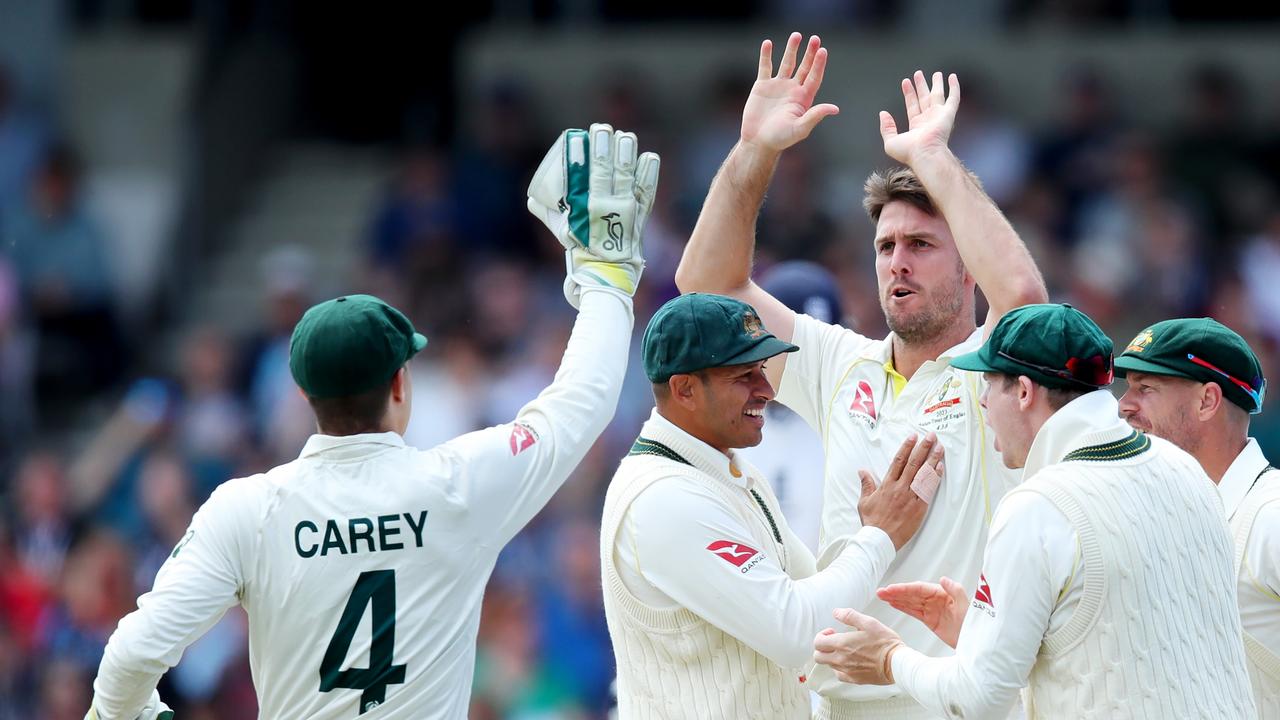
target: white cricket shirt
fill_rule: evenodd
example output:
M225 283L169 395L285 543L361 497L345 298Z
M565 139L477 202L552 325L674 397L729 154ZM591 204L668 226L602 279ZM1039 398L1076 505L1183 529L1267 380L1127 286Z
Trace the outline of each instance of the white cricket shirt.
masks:
M815 573L814 557L790 530L760 471L742 460L736 449L729 458L662 417L655 408L640 435L678 447L692 465L668 462L669 476L650 485L625 510L614 549L615 566L625 587L645 606L659 610L684 607L785 668L801 668L811 660L814 636L824 628L838 626L831 615L834 609L870 599L895 552L891 539L877 527L861 528L827 572ZM726 506L723 492L715 492L707 484L717 481L738 506ZM757 520L749 528L742 520L743 515ZM771 537L775 526L783 542Z
M188 533L159 572L153 590L139 598L138 610L124 618L109 642L95 684L96 706L102 719L134 718L161 676L232 605L240 603L249 614L251 666L262 718L354 719L376 708L378 719L465 718L468 708L482 593L501 548L545 505L611 419L623 379L633 319L630 299L611 292L584 288L580 312L555 382L519 412L514 422L470 433L427 451L410 448L397 433L310 437L298 459L261 475L224 482L195 515Z
M1014 485L1020 473L1004 468L978 402L985 385L981 374L950 367L950 358L978 349L983 339L981 328L934 361L925 362L908 382L892 367L892 336L878 341L798 314L792 342L801 349L787 357L777 399L798 413L820 434L825 449L824 490L820 567L860 526L857 504L860 494L859 469L869 469L879 480L903 441L911 434L936 433L945 450L945 477L917 535L897 553L881 584L951 577L967 587L977 586L991 513L1006 491ZM874 598L862 609L899 633L908 644L932 655L949 654L952 650L918 622ZM816 666L809 680L826 699L841 701L878 701L904 697L899 688L853 685L840 682L827 666Z
M1272 503L1262 507L1253 523L1246 547L1237 590L1243 629L1274 654L1280 657L1280 505ZM1266 483L1280 483L1280 472L1273 470L1264 473L1270 466L1256 440L1251 438L1246 446L1232 463L1218 485L1227 518L1231 520L1249 493L1261 489Z

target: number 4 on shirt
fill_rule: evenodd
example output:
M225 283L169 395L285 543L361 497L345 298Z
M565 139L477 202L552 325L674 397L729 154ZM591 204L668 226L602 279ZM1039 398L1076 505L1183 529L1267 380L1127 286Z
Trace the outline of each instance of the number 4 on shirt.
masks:
M404 683L405 677L405 665L392 665L395 637L395 570L363 571L359 576L343 611L336 630L326 649L319 671L321 693L341 688L362 690L359 706L361 715L385 702L387 685ZM368 668L341 668L365 609L372 602L372 640Z

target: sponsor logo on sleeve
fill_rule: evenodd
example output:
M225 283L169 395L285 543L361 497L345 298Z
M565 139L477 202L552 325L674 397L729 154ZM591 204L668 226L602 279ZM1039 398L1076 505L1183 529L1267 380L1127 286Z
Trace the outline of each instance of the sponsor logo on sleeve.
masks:
M995 611L990 588L984 573L980 577L979 585L974 595L972 603L973 607L981 610L991 617L995 617Z
M744 574L766 557L755 549L742 543L728 540L718 540L709 544L706 549L732 565L739 568L740 572Z
M514 423L512 429L509 440L511 453L513 457L519 454L535 444L538 439L537 433L530 427L522 423Z

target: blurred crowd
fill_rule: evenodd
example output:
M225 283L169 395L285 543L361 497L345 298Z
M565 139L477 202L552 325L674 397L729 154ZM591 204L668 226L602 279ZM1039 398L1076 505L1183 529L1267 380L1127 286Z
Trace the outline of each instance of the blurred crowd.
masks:
M256 331L246 336L213 326L185 327L175 365L162 373L139 374L153 335L121 321L101 226L86 208L77 153L58 136L56 120L28 110L0 71L0 508L0 718L80 718L107 636L152 580L202 501L224 479L253 473L294 457L313 428L309 409L292 384L287 365L288 334L314 296L316 261L303 246L263 249L262 270L267 299ZM1250 96L1227 68L1204 64L1184 79L1183 113L1168 131L1152 132L1150 119L1120 114L1106 79L1084 66L1064 75L1055 124L1027 127L1002 110L996 83L969 75L952 146L1006 211L1036 257L1055 301L1071 302L1095 318L1120 346L1151 321L1177 316L1212 315L1245 335L1273 375L1280 341L1280 153L1280 97L1263 99L1267 121L1255 128L1240 125ZM518 202L555 129L539 122L539 97L509 83L490 90L479 115L449 146L411 145L359 238L364 260L347 281L350 290L372 292L403 308L432 342L413 362L415 414L406 439L423 448L473 429L507 421L553 377L574 317L561 296L563 262L558 246ZM472 718L598 718L609 708L612 658L599 589L597 522L608 478L652 406L636 348L616 420L554 501L504 552L484 599ZM876 297L870 224L860 210L859 179L873 168L832 167L815 140L784 156L759 222L758 267L797 257L824 264L839 280L847 326L876 337L886 333ZM621 76L597 93L601 104L582 114L638 133L644 146L663 154L662 186L646 237L648 264L636 306L638 330L661 302L676 294L672 274L712 176L735 139L748 79L731 77L711 88L699 128L678 133L648 111L653 86ZM254 717L243 614L234 610L190 649L160 689L183 718ZM1271 458L1280 458L1280 408L1254 419L1254 432Z

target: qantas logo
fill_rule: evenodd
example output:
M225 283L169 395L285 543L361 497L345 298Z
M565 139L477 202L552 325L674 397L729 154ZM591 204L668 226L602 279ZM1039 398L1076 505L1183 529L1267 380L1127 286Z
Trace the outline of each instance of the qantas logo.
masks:
M876 411L873 393L870 384L864 380L859 382L854 391L853 400L849 408L850 414L859 413L867 416L874 420L876 419Z
M994 605L992 601L990 588L988 583L985 578L985 574L980 575L980 584L974 596L975 601L984 603L988 606L994 609Z
M520 423L513 424L511 434L509 439L510 449L513 457L519 454L536 443L538 438L536 433L529 427Z
M717 540L708 545L706 549L719 556L727 562L737 567L741 567L749 560L759 552L755 549L740 543L724 540Z

